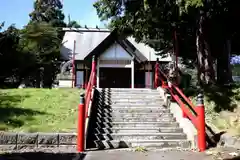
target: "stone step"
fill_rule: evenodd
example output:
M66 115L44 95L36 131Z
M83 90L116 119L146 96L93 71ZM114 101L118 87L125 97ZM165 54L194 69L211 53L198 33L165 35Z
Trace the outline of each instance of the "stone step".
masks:
M128 148L141 147L157 149L168 148L172 148L174 149L178 147L183 148L190 148L191 145L189 141L185 140L136 140L119 141L117 140L96 140L98 141L94 141L98 149L106 149L123 148Z
M129 96L133 96L134 98L134 96L138 97L139 96L154 97L160 97L160 93L134 93L120 92L122 93L118 92L113 93L115 92L111 93L105 94L103 95L109 97L121 96L128 97Z
M112 99L110 98L117 99L125 98L138 99L152 99L163 98L159 95L145 95L147 94L139 95L134 95L124 94L122 95L105 95L105 99Z
M142 95L153 96L160 97L160 93L158 92L111 92L107 93L101 92L100 91L101 95L105 95L113 97L117 95L134 95L132 96L137 95L144 96Z
M156 91L99 91L99 93L102 93L107 95L108 94L126 94L124 93L129 94L149 94L160 95L160 92Z
M159 105L164 105L165 104L162 100L161 102L149 101L150 102L145 101L131 102L123 102L119 101L117 102L113 102L107 103L105 104L114 105L123 105L127 106L136 105L152 105L150 106L156 105L161 106Z
M119 113L170 113L170 110L162 107L154 107L156 108L150 107L151 108L143 107L112 107L110 108L99 108L97 109L99 113L110 113L114 112Z
M110 134L95 134L97 140L117 140L121 141L126 140L148 140L165 139L163 140L170 139L186 139L186 135L183 133L112 133Z
M130 109L137 108L146 108L151 109L151 108L155 109L157 108L162 109L166 109L162 103L162 105L160 104L147 104L149 105L143 104L126 104L128 103L124 104L123 103L119 104L116 104L106 105L109 106L112 108L132 108Z
M138 88L134 89L130 88L114 88L108 89L104 88L106 89L99 88L96 90L100 91L109 92L113 91L117 92L115 91L120 92L159 92L159 91L155 89L156 90L152 89Z
M97 127L102 128L117 127L121 128L124 127L147 127L145 128L152 127L177 127L180 125L176 122L96 122Z
M175 127L144 127L146 128L142 127L115 127L113 128L96 128L96 133L100 134L103 133L109 133L107 134L114 133L183 133L183 130L181 128Z
M119 98L121 99L117 98L118 99L114 98L115 99L111 98L110 102L114 103L115 102L125 102L129 103L136 102L159 102L157 103L162 102L164 102L164 100L159 98L160 99L139 99L141 98L138 99L134 98L136 99L130 98L126 98L122 97L124 98Z
M111 97L109 100L113 101L117 100L128 101L136 101L140 100L149 101L164 101L164 99L160 97L147 97L143 96L139 98L140 97L134 97L136 96L132 97L126 97L124 96L120 98Z
M169 117L173 117L173 114L171 113L110 113L112 114L106 113L97 113L97 116L102 117L122 118L127 118L129 117L136 118L134 117L138 118L136 117L149 118L155 118L155 117L159 118L163 117L164 118Z
M120 118L114 117L116 118L106 117L97 117L97 121L100 122L116 122L114 121L123 122L140 122L138 123L143 122L172 122L176 121L175 118L170 117L162 118L150 118L134 117Z

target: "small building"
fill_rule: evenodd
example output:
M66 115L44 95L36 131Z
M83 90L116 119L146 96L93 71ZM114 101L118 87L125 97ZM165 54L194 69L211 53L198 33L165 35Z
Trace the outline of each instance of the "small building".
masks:
M159 59L159 63L169 63L172 59L169 52L165 57L157 55L155 51L150 47L142 43L137 43L133 37L126 37L118 35L115 31L111 31L107 29L85 28L73 29L75 28L64 28L65 34L62 43L61 54L64 60L68 61L74 58L75 60L75 87L81 87L85 86L88 81L90 75L91 69L91 60L94 55L97 63L97 87L102 88L152 88L154 79L154 68L157 58ZM71 87L71 82L69 82L70 87Z

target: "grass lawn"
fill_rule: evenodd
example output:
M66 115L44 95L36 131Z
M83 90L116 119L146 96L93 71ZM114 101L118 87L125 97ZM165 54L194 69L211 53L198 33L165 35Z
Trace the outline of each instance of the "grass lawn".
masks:
M83 92L83 90L75 89L2 89L0 92L0 131L25 132L76 132L77 112L77 107L78 105L80 92Z

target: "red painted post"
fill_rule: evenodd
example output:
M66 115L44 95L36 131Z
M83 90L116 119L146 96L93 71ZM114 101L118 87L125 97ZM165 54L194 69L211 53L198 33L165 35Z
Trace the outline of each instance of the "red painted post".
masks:
M92 59L92 73L95 72L96 72L96 63L95 56L93 56ZM93 86L96 86L96 74L94 74L93 80L94 78L93 82Z
M204 104L203 95L201 92L197 97L197 113L198 117L197 115L198 129L197 127L198 131L198 147L201 153L202 152L206 150L206 140L205 123L205 115Z
M162 80L162 88L168 88L168 86L167 82L165 82L162 78L161 82Z
M158 63L159 59L157 58L155 66L155 77L154 82L155 88L159 87L159 61Z
M78 108L78 128L77 143L77 152L84 152L85 140L85 110L84 97L82 94L80 97L80 102Z

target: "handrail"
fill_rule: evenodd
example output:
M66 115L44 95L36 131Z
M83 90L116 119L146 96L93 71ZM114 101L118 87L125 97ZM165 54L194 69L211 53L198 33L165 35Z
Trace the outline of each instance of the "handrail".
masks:
M85 109L86 113L85 114L85 118L86 118L88 117L89 105L92 98L92 91L94 84L94 80L95 72L92 71L90 76L86 91L85 92L85 101L86 99L85 104Z
M173 91L173 90L177 91L174 93L177 93L179 95L179 99L181 97L187 104L191 110L195 112L195 116L196 114L196 109L195 107L189 98L185 96L183 92L182 92L180 88L178 88L175 84L171 84L171 90L169 87L168 89L173 97L174 92ZM165 77L165 81L169 81L167 75L159 68L160 73L163 77L164 79ZM175 99L174 97L175 101L178 101ZM182 104L184 104L183 101ZM189 116L191 115L186 115ZM180 100L181 102L181 99Z
M77 150L79 153L84 151L84 149L86 145L86 141L88 133L88 127L89 119L91 112L90 113L92 106L94 94L94 87L96 83L96 64L94 56L93 55L92 64L92 68L90 76L85 93L85 97L81 96L80 97L80 102L78 112L78 127L77 146Z
M95 58L93 55L92 62L92 67L90 77L88 82L86 91L85 92L85 113L86 111L85 115L85 118L88 118L89 111L90 105L89 107L90 103L91 99L92 101L92 92L95 84L96 76L96 65Z
M183 113L183 117L185 118L189 118L194 126L195 126L198 132L198 147L200 151L204 151L206 149L205 130L205 118L204 107L203 103L200 102L197 107L194 105L193 104L189 98L185 96L181 89L176 86L176 85L171 83L171 85L165 85L169 82L170 82L168 77L161 69L157 61L155 68L155 72L156 77L155 81L157 82L161 81L162 83L162 88L164 88L168 90L173 98L179 105ZM200 95L200 101L203 101L203 99Z

